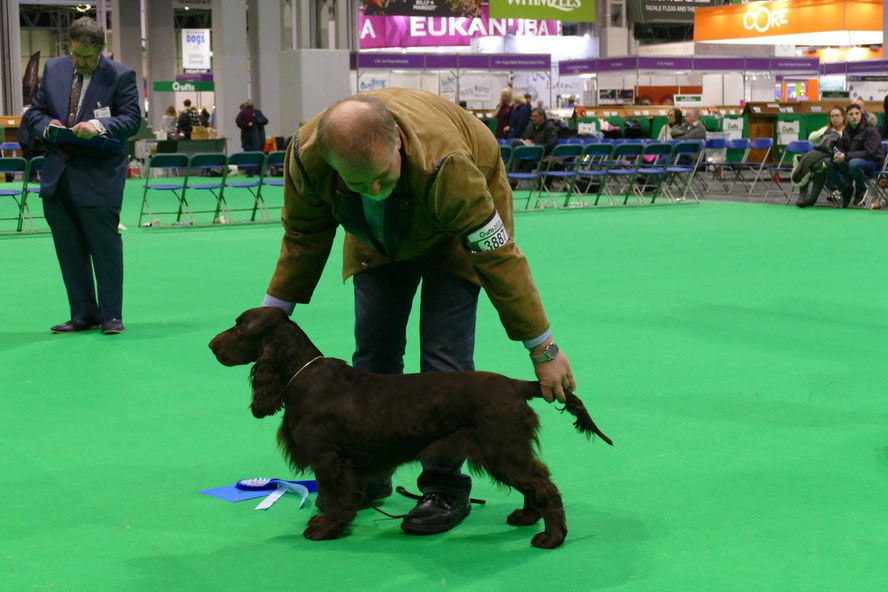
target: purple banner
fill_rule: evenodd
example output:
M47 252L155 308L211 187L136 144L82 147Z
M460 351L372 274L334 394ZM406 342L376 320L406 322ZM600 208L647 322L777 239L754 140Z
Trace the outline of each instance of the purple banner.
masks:
M864 60L866 61L847 62L847 74L874 73L884 74L888 73L888 60Z
M210 73L202 73L180 74L175 76L175 81L180 82L213 82L213 75L210 71Z
M842 75L846 74L847 70L847 66L846 62L835 62L831 63L825 63L820 65L819 71L821 75Z
M358 69L365 69L373 68L377 69L420 69L424 68L424 55L420 54L383 54L367 53L365 54L358 54Z
M432 54L426 54L425 61L425 67L428 69L456 69L458 66L458 55Z
M771 70L775 72L819 72L819 58L771 58Z
M692 69L692 58L684 57L638 57L638 70L668 71L673 72Z
M603 58L598 60L597 68L599 72L609 72L632 71L637 70L638 64L638 58L634 57L624 57L622 58Z
M693 71L700 71L733 72L739 72L743 70L746 64L744 58L716 57L695 57L693 60Z
M770 58L746 58L745 63L745 70L748 71L760 72L765 72L770 70Z
M536 55L523 54L509 55L502 54L498 55L490 55L490 69L509 70L545 70L547 71L551 69L551 56L538 54Z
M568 60L559 62L559 75L570 75L591 74L597 72L597 59L587 59L585 60Z
M490 19L487 4L481 4L481 18L451 17L392 16L365 15L363 10L359 10L359 27L360 49L411 47L470 46L472 38L484 36L560 36L562 32L561 22L524 19Z
M479 69L486 70L490 68L490 56L483 54L462 54L458 56L458 67L461 69Z

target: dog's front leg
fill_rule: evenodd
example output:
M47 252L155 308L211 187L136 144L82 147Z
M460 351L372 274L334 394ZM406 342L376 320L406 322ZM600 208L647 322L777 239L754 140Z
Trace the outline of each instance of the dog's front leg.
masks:
M347 526L354 520L361 498L361 490L356 475L350 470L348 462L337 459L329 468L313 468L317 483L318 495L323 501L322 513L314 516L309 521L303 535L310 540L326 540L340 537Z

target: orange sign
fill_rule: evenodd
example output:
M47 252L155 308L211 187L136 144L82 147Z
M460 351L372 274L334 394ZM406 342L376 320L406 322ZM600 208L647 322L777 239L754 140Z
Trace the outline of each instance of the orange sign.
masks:
M841 30L882 31L882 0L777 0L719 7L699 8L695 10L694 41L701 42L734 39L750 39Z

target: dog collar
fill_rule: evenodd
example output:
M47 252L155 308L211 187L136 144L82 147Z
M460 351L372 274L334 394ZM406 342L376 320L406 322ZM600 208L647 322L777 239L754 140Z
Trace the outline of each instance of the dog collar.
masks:
M315 361L323 358L323 356L317 356L306 363L298 370L288 382L285 387L285 391L290 385L303 370Z

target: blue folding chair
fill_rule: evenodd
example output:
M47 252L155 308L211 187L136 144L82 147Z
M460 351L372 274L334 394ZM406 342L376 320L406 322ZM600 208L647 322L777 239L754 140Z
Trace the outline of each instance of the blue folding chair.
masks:
M600 185L598 197L596 195L595 206L603 194L611 205L615 205L617 195L624 195L624 204L626 204L635 183L644 147L641 143L625 142L619 143L615 142L612 156Z
M24 227L24 215L22 204L24 201L24 184L16 182L14 178L16 173L25 173L27 169L27 161L20 157L0 157L0 198L10 198L15 202L16 216L1 217L0 220L17 220L16 231L0 231L5 234L22 232ZM7 172L13 176L13 182L2 183Z
M766 169L768 160L774 144L773 138L768 137L752 138L749 148L745 154L743 162L738 163L733 167L735 175L730 187L728 191L732 191L734 186L738 182L746 188L749 195L754 192L756 183L758 183ZM748 185L744 174L747 170L754 172L752 180ZM752 151L764 151L759 160L750 160L753 156Z
M647 191L651 192L650 204L654 204L656 200L660 195L664 183L670 174L666 168L669 163L674 146L667 142L653 142L645 145L638 170L638 181L633 187L633 193L639 203L645 204L644 198ZM666 194L668 202L670 196Z
M32 233L41 232L48 232L48 229L38 231L34 224L34 219L45 219L45 216L35 216L31 214L31 210L29 202L29 196L33 194L39 195L40 189L39 182L35 185L30 185L30 178L35 174L40 175L44 166L45 156L35 156L28 163L28 167L24 175L24 182L22 198L22 210L23 214L29 221Z
M602 143L588 144L584 147L577 170L577 180L576 185L578 186L580 180L585 180L586 184L583 192L588 193L594 182L598 184L595 194L595 201L594 205L598 205L598 201L602 193L602 183L607 174L614 148L612 143Z
M500 154L504 164L508 164L513 150L510 145L500 145Z
M243 167L248 171L255 171L259 173L255 177L247 176L248 180L240 181L232 181L230 176L226 177L225 188L246 189L252 197L252 207L234 209L230 207L229 212L236 211L251 211L251 216L249 222L256 222L256 214L259 213L263 222L273 222L261 194L261 187L263 186L265 154L259 151L237 152L229 156L227 163L229 166Z
M720 163L722 168L722 184L726 192L730 193L736 179L737 169L745 164L748 158L750 150L751 142L748 138L738 138L727 141L725 149L725 157L724 161ZM728 178L727 173L730 173L730 179Z
M577 168L583 148L582 143L566 143L555 146L552 152L547 159L545 170L541 171L539 195L545 190L547 197L555 207L558 207L557 201L550 191L549 185L554 181L560 181L566 183L566 195L561 207L569 207L572 198L577 197L581 207L586 205L581 194L576 191Z
M530 204L540 178L541 162L545 154L545 147L537 145L529 146L523 145L514 148L507 168L507 176L508 180L515 183L514 189L518 189L519 184L523 182L530 182L530 187L525 206L524 211L530 210ZM539 209L540 204L537 198L537 208L533 209Z
M802 155L814 149L814 144L807 140L795 140L787 144L781 157L776 166L767 168L771 177L771 181L764 195L763 202L767 201L771 189L775 184L784 196L786 205L790 203L795 186L790 182L790 187L788 192L782 186L781 177L789 181L793 167L793 158L797 155Z
M260 191L262 192L262 198L265 202L265 191L267 187L282 188L284 184L283 169L286 159L286 150L268 152L266 156ZM280 170L279 174L276 172Z
M142 203L139 219L139 227L143 226L143 216L147 213L148 221L144 226L155 227L165 226L161 220L155 217L155 214L176 214L174 225L194 225L194 220L186 200L185 196L189 159L187 155L180 153L169 154L157 154L149 158L146 164ZM177 199L178 209L169 211L152 211L148 200L149 196L156 192L172 194ZM186 176L170 176L171 172L176 174L179 170L184 171ZM163 177L155 177L152 173L163 173Z
M663 187L663 191L667 194L667 198L674 202L685 199L689 190L699 204L699 197L694 189L693 184L699 164L704 154L704 140L684 140L674 145L671 155L672 163L665 168L669 174L668 178ZM677 186L680 190L676 191Z
M224 196L224 182L227 175L227 156L223 153L199 153L190 156L186 177L187 181L185 187L188 194L189 206L195 204L195 192L205 192L211 194L214 199L214 210L200 210L192 207L191 214L212 213L211 224L226 224L232 221L231 214ZM207 175L217 171L222 171L215 177Z

